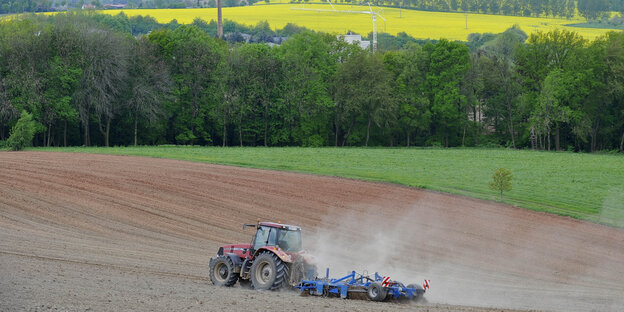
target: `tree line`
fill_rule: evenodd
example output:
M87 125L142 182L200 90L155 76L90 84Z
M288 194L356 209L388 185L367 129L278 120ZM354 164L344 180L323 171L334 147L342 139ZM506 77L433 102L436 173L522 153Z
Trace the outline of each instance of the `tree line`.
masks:
M93 14L68 13L51 16L32 16L5 22L0 27L0 140L6 140L23 111L28 112L36 122L36 134L33 142L35 146L188 144L230 146L494 146L576 151L622 150L624 143L624 34L613 32L590 42L573 32L557 30L528 36L516 27L499 34L472 34L467 42L440 41L421 44L407 40L399 49L373 54L329 35L302 30L275 47L262 43L230 43L216 38L196 25L164 27L141 36L114 30L99 22Z

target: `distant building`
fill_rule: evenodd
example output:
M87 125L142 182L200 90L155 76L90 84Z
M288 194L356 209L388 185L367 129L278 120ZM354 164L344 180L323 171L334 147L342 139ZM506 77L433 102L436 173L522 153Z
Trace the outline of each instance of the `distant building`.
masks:
M351 34L347 34L345 35L339 35L338 34L337 39L345 40L344 41L350 44L353 44L357 42L358 45L364 50L368 50L370 46L370 41L366 40L362 40L362 36L361 35Z
M90 9L95 9L96 7L95 5L91 4L83 4L82 7L83 10Z
M104 4L104 8L107 9L123 9L125 8L126 4Z

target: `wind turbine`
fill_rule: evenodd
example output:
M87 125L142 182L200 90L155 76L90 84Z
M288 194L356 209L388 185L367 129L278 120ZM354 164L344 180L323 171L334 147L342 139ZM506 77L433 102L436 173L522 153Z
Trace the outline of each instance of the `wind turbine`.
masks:
M219 39L222 39L223 35L223 31L222 14L222 7L221 0L216 0L217 2L217 11L218 15L217 28L217 34Z
M341 10L336 10L335 8L329 0L327 0L328 4L331 6L332 10L324 9L317 9L305 8L305 4L303 8L290 8L293 10L299 10L323 12L347 13L360 14L368 14L372 16L373 28L373 53L375 53L377 49L377 17L380 17L385 23L386 19L380 14L383 10L383 9L376 11L373 10L370 4L370 2L368 3L369 9L368 11L363 11Z

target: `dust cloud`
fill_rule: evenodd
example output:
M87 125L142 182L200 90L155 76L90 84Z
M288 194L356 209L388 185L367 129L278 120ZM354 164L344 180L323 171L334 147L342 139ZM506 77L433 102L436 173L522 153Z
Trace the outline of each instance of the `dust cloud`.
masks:
M446 227L435 213L429 212L423 215L422 211L432 208L416 203L409 207L398 208L392 213L383 213L384 209L380 209L381 204L353 208L351 213L327 216L323 220L322 225L306 236L306 247L316 258L320 277L324 277L329 267L329 277L336 278L349 274L352 270L365 275L374 276L375 272L407 285L414 283L422 285L425 279L429 279L431 287L425 296L430 303L494 306L482 300L487 294L487 290L471 287L477 283L478 273L474 270L464 268L452 260L460 256L461 250L454 250L454 257L443 256L448 252L448 247L439 245L444 244L444 235L440 235Z
M460 208L451 214L441 212L429 205L426 197L405 207L380 208L384 204L375 204L353 207L346 213L326 216L320 226L305 234L304 245L316 257L320 277L324 277L326 268L330 269L329 276L333 278L341 277L353 271L367 275L376 273L407 284L417 283L422 285L424 279L431 279L431 287L424 296L431 303L514 309L562 311L616 311L623 306L614 300L623 288L597 281L602 266L614 263L584 263L583 255L577 258L575 239L570 239L571 243L558 243L558 233L538 224L517 219L506 214L494 215L494 225L474 227L483 222L475 220L493 219L492 211L485 211L471 207ZM570 265L576 266L572 271Z
M606 197L603 202L600 213L599 220L602 223L617 227L624 228L624 186L620 186L619 188L614 187L610 189Z

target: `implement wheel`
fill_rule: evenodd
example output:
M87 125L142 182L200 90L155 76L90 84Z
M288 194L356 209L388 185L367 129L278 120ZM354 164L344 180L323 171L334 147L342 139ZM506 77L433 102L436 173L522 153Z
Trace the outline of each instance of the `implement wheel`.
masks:
M288 266L274 254L270 252L265 252L256 257L251 267L250 276L254 290L273 290L281 288L286 284L286 280L288 276Z
M219 286L224 286L229 287L235 284L238 279L238 275L234 271L234 265L232 261L229 257L225 256L219 256L210 260L210 279L214 285Z
M369 299L373 301L382 301L386 299L387 294L387 290L382 287L381 283L377 282L374 282L369 285L367 292Z
M425 291L423 287L421 285L417 284L410 284L406 286L408 287L406 288L412 288L416 290L416 294L413 296L412 300L415 302L419 302L423 300L425 298L423 298Z

